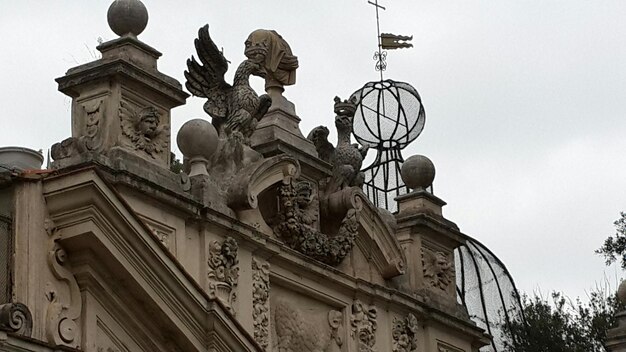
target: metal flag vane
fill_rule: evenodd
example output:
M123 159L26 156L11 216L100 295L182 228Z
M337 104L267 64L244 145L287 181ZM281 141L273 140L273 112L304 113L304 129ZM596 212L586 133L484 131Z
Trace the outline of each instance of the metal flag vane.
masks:
M375 69L380 72L380 80L383 81L383 71L385 71L387 66L386 60L387 54L386 50L393 50L403 48L410 48L414 46L409 42L414 37L410 36L396 35L389 33L380 33L379 9L386 10L386 8L378 4L378 0L372 1L368 0L368 3L374 6L376 10L377 37L378 41L378 49L374 54L373 58L376 62Z

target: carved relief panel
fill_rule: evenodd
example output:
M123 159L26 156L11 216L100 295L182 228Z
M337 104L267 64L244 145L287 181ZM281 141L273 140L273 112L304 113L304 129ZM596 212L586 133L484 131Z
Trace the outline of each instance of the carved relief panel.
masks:
M272 352L328 352L341 351L344 344L345 331L344 326L345 315L342 311L336 310L325 304L280 288L277 293L273 287L271 308L272 326Z
M392 352L413 352L417 351L418 345L418 339L417 335L418 329L418 322L415 316L411 312L403 318L394 317L393 322L392 331L393 345Z
M150 160L169 160L170 129L169 125L164 117L164 112L156 107L148 103L142 104L134 101L129 97L124 95L121 100L118 112L121 134L119 137L119 143L140 156Z
M254 338L259 345L265 350L267 351L270 343L269 338L270 303L269 301L270 287L269 264L256 258L252 258L253 286L253 312L252 312L254 324Z
M359 300L355 300L352 305L350 321L351 325L351 337L357 342L358 352L372 352L376 351L375 347L376 343L377 317L377 308L372 305L366 305Z
M210 242L208 250L208 285L207 289L209 296L219 299L232 313L235 313L233 309L235 300L237 300L236 291L239 275L238 245L235 239L231 237L227 237L223 240L219 241L215 240Z
M425 287L439 293L447 294L451 291L455 281L454 263L450 254L440 250L424 247L422 250L422 259L424 283Z

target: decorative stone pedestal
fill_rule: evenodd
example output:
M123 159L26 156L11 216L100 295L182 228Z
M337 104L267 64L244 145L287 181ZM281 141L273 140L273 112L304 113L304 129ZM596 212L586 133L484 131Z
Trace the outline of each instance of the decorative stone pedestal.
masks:
M112 149L121 148L161 167L168 168L170 161L170 110L174 107L184 104L188 95L177 80L162 73L157 70L157 59L162 55L157 50L140 41L130 33L128 35L106 42L96 48L102 53L102 59L70 69L65 76L57 79L60 91L72 98L72 137L53 146L52 155L55 160L54 167L62 167L76 163L81 158L75 158L80 154L87 152L107 155Z
M330 165L319 159L316 149L312 142L305 138L300 129L299 124L301 120L296 114L294 104L285 98L282 94L271 89L268 89L268 93L272 98L272 104L267 113L258 124L254 133L251 137L251 147L266 157L282 154L287 154L293 156L300 162L305 174L312 174L317 176L316 181L330 175Z

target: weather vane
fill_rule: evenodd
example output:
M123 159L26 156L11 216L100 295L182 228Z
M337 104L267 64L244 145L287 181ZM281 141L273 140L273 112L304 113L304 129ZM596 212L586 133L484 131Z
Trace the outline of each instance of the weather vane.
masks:
M378 4L378 0L370 1L368 0L368 3L374 6L376 10L377 37L378 43L378 49L374 54L373 58L376 62L375 69L380 72L380 80L383 81L383 71L385 71L387 66L386 60L387 52L384 50L393 50L401 48L410 48L414 46L409 42L414 37L410 36L396 35L389 33L380 33L379 9L386 10L386 8Z

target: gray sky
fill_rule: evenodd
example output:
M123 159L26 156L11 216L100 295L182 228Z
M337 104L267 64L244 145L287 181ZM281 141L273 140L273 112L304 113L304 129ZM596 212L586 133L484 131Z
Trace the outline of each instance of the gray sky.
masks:
M438 171L434 186L437 195L448 202L443 215L458 224L462 231L482 241L505 262L522 291L561 289L571 296L585 296L585 291L607 275L612 283L625 275L614 268L605 270L602 258L592 253L614 229L612 223L626 207L626 118L626 0L466 0L460 1L380 0L387 9L381 13L381 31L414 36L414 49L389 51L386 78L409 82L420 91L426 110L426 126L421 136L403 152L405 157L422 153L432 159ZM268 1L186 1L144 0L151 16L148 26L139 38L163 53L158 69L184 83L185 60L194 53L193 42L199 27L209 22L211 35L232 63L229 78L243 57L243 41L256 28L276 29L290 44L300 63L296 85L287 88L285 95L296 104L304 135L319 124L333 126L332 99L336 94L345 98L365 83L378 78L372 58L376 45L375 9L364 0ZM111 1L62 0L46 1L0 1L0 94L3 98L0 119L0 146L17 145L45 149L70 135L70 99L58 92L55 80L69 68L93 60L98 36L107 41L116 37L106 24L106 11ZM201 98L189 98L188 103L172 112L173 137L181 124L194 117L205 117ZM253 84L260 92L263 84L258 78Z

